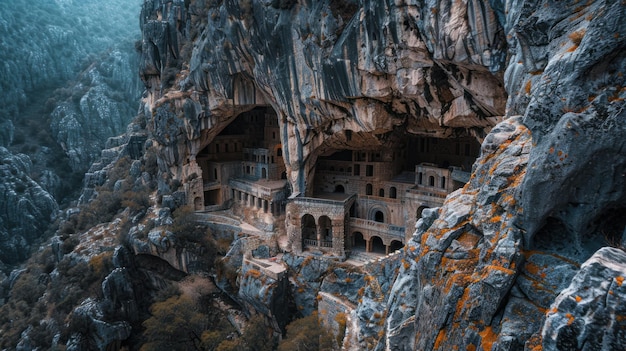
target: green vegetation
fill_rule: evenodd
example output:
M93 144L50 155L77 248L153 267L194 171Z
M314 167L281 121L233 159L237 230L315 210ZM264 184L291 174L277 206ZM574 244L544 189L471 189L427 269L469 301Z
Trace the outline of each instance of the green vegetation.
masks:
M203 331L207 328L208 318L197 310L197 306L189 297L183 296L174 296L164 301L154 303L150 308L151 317L146 320L143 324L145 330L143 334L144 339L149 341L141 346L141 351L162 350L200 350L201 338Z
M275 340L272 329L265 325L263 316L257 315L250 319L243 334L240 338L222 341L215 350L220 351L271 351L275 349Z
M327 329L322 326L320 321L316 312L309 316L294 320L290 324L286 326L287 332L286 338L279 343L278 351L288 351L297 350L304 351L333 350L333 340L332 335Z

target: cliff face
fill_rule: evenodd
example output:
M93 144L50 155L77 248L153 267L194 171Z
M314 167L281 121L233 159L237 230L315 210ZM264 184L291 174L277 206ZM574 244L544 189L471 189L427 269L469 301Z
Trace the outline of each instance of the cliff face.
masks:
M182 2L146 2L143 9L158 9L148 16L144 14L144 34L142 74L151 90L146 106L153 117L153 132L161 145L164 158L174 174L181 176L181 168L241 112L259 105L270 105L277 112L290 182L294 192L310 192L314 165L318 156L335 150L369 148L393 143L397 133L446 137L457 135L473 135L480 138L503 117L506 95L501 78L506 56L504 39L493 11L486 7L463 20L465 7L452 6L455 20L449 34L439 30L450 14L412 4L372 1L361 5L347 1L340 5L321 2L275 6L262 2L250 2L249 7L232 0L215 5L207 1L204 8L187 10ZM177 81L178 87L164 91L160 82L170 63L177 59L189 35L185 21L192 11L209 17L206 27L193 42L193 52ZM480 27L471 33L466 30L470 21ZM440 42L448 42L444 51Z
M400 260L401 268L385 300L377 300L375 310L389 311L380 327L371 327L364 314L355 317L365 336L376 339L371 348L397 350L493 349L504 350L530 349L543 343L545 349L564 349L566 335L571 335L577 348L600 344L606 351L626 342L620 334L591 341L585 312L563 302L567 291L578 291L599 270L621 288L621 280L595 266L602 265L622 274L620 250L599 251L572 280L583 262L608 243L620 243L624 227L625 135L624 89L626 8L622 2L480 1L233 1L144 1L141 75L148 89L142 107L158 147L163 175L187 183L200 174L194 157L240 113L258 106L271 106L277 113L288 181L294 194L311 194L316 158L342 149L357 150L392 146L402 134L439 137L473 136L483 144L467 185L449 196L441 209L426 210ZM623 310L603 310L603 321L624 328ZM622 297L624 289L608 289ZM357 309L368 310L363 302Z

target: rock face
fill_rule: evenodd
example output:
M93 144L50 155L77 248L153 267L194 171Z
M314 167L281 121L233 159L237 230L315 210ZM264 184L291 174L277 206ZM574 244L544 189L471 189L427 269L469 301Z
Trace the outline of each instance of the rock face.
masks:
M33 180L30 178L32 165L30 158L23 154L14 155L5 148L0 147L0 192L1 196L0 203L0 262L13 264L23 260L28 257L30 244L44 232L48 226L57 216L58 206L54 198Z
M587 350L616 350L626 345L626 310L623 303L626 292L626 288L623 284L626 270L626 252L612 248L603 248L597 252L581 266L580 270L574 277L570 285L559 294L546 316L546 320L542 330L544 350L564 350L568 349Z
M59 103L51 114L51 128L54 139L60 144L69 158L70 165L74 171L85 171L98 157L108 138L121 134L126 131L126 127L130 120L136 113L137 106L135 102L139 99L139 79L134 72L137 65L137 57L131 45L127 44L109 53L105 59L94 64L81 74L81 78L71 89L71 97Z
M176 1L152 0L143 2L141 75L148 90L142 107L159 153L162 179L178 179L184 185L200 175L194 158L240 113L259 106L271 106L277 113L289 184L294 196L311 194L316 160L337 150L360 150L392 145L399 135L419 135L443 138L470 134L482 142L481 153L464 188L450 194L441 208L425 210L403 254L395 258L399 274L387 275L389 294L374 292L356 303L354 323L359 334L349 348L387 350L487 350L562 349L564 335L575 335L577 345L598 345L597 336L584 324L593 316L616 322L606 307L589 303L589 309L576 309L563 294L587 281L605 280L603 270L589 268L602 259L617 272L622 258L606 248L581 267L602 245L620 242L626 225L624 127L626 24L626 7L622 2L478 1L234 1ZM316 272L302 272L307 266L287 256L297 273L291 285L321 289L325 267ZM316 308L311 294L295 295L296 303L306 311ZM598 349L609 350L622 336L616 329ZM355 298L352 291L339 289L330 279L322 289ZM376 321L367 316L386 311Z
M442 6L455 12L455 28L445 35L437 30L450 14L428 8L388 1L366 1L361 5L348 1L339 5L329 1L280 8L267 2L253 2L247 7L233 1L206 3L206 7L198 9L199 2L193 2L188 9L182 1L163 2L149 1L144 4L142 21L144 31L141 73L150 91L146 106L155 138L161 146L162 157L177 178L184 173L182 166L240 113L259 105L270 105L276 110L281 128L281 140L286 147L284 156L290 182L295 193L310 192L314 166L318 156L333 150L381 146L389 142L395 132L444 137L461 134L472 134L480 138L504 116L505 93L501 78L506 52L503 38L494 12L487 7L468 12L464 5ZM189 64L183 66L177 87L166 92L160 82L165 79L166 70L190 44L189 39L195 39ZM208 14L208 22L200 37L190 38L186 24L198 10ZM449 44L444 51L438 43L441 39ZM475 31L467 31L471 23L478 26Z

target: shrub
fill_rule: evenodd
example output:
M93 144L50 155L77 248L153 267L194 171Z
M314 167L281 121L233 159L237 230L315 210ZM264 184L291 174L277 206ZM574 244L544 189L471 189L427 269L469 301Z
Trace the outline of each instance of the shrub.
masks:
M281 341L278 347L278 351L303 350L303 351L332 350L333 348L331 334L321 325L316 311L313 314L293 321L286 326L287 332L286 338Z
M184 296L174 296L162 302L156 302L150 308L151 317L144 321L143 325L145 329L142 336L149 341L141 346L141 351L158 350L187 350L198 349L201 342L201 336L207 325L206 320L206 316L198 312L196 307L191 299L183 295Z

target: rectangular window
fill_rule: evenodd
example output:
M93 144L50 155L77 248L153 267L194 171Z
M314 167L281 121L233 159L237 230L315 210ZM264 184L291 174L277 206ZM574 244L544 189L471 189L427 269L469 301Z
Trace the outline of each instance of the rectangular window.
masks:
M360 176L360 166L359 164L355 164L354 167L354 176Z
M370 177L373 176L373 165L366 165L366 176Z

